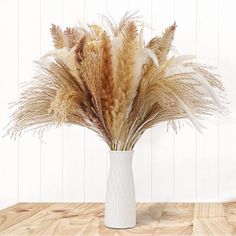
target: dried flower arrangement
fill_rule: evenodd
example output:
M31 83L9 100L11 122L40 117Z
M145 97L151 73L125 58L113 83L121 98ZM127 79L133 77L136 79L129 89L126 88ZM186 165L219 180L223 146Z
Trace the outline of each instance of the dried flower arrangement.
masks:
M216 114L224 114L226 110L224 88L219 76L213 71L212 67L194 62L194 56L185 55L181 56L176 55L170 56L176 27L176 23L165 29L162 36L153 37L147 44L143 38L143 26L136 16L126 14L117 25L104 16L108 28L98 25L90 25L86 28L66 28L63 32L59 26L52 25L51 32L53 38L55 49L49 52L37 62L38 74L29 82L21 93L19 101L15 103L16 109L12 115L8 134L12 136L20 135L25 130L36 129L41 135L45 129L54 125L73 124L84 126L94 131L103 138L111 150L132 150L134 146L146 129L150 128L160 122L166 121L176 131L180 120L189 120L198 130L202 127L199 121L207 115Z

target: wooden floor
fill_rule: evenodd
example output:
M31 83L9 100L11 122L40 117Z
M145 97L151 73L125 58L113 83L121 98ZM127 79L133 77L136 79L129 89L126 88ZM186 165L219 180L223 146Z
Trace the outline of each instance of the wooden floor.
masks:
M72 235L75 236L82 235L97 236L101 235L108 236L115 236L138 235L143 236L156 235L197 235L201 236L208 235L216 235L221 236L232 235L236 235L236 203L180 203L141 203L137 204L137 227L126 230L114 230L104 227L104 204L100 203L33 203L20 203L0 211L0 235L18 236L33 235L52 236L63 235L68 236Z

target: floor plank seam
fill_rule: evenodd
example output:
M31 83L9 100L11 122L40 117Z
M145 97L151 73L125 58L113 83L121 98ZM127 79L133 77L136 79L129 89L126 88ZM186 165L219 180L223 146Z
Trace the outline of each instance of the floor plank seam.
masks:
M156 226L153 232L152 236L154 236L157 229L159 222L160 224L161 217L162 217L167 206L166 202L163 208L162 212L156 224Z

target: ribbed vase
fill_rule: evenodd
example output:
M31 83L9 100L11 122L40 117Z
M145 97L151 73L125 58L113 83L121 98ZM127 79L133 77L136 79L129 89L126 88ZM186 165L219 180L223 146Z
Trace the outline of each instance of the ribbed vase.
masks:
M107 182L107 186L105 208L105 226L112 228L133 228L136 224L136 206L135 195L134 182L132 168L133 151L110 151L110 165L109 174Z

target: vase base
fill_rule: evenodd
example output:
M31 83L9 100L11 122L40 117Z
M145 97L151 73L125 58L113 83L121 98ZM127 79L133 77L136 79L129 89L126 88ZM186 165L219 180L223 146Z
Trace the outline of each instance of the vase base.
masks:
M104 226L110 229L116 229L120 230L118 229L123 230L133 228L137 225L136 224L129 226L113 226L104 224L106 225Z

